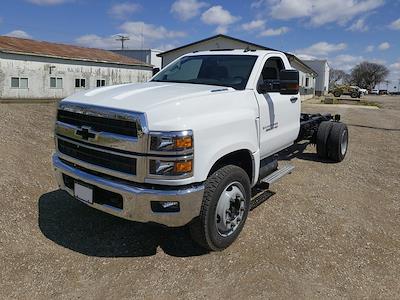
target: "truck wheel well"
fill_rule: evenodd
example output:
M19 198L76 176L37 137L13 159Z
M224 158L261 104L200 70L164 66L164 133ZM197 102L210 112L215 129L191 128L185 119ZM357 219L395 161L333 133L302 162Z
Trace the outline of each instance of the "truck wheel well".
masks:
M250 182L252 182L253 174L253 160L251 154L248 150L239 150L234 152L233 152L226 155L219 159L213 166L210 171L208 175L208 177L216 171L221 168L227 165L233 165L237 166L241 168L248 174Z

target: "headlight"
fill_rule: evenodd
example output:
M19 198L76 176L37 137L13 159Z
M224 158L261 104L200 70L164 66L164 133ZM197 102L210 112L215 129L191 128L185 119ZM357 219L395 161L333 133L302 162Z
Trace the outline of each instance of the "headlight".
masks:
M150 159L149 164L149 171L151 175L162 176L177 176L192 175L193 161L190 157L189 159L175 160L170 161L166 160L154 159Z
M151 132L150 135L149 149L150 153L169 154L185 154L193 152L193 134L191 130L184 130L186 131L162 132Z

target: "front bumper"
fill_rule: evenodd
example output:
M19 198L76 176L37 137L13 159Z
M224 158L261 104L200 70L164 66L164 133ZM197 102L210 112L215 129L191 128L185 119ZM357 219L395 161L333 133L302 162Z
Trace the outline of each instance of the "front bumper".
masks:
M171 187L174 189L151 189L109 180L98 176L93 175L72 167L62 162L57 155L53 155L53 164L60 189L67 191L72 196L74 196L74 191L67 187L64 182L63 175L64 174L75 179L107 191L110 191L121 195L123 200L123 208L119 209L108 205L103 205L96 203L91 204L84 202L84 203L97 209L125 219L140 222L153 222L173 227L184 226L200 214L201 205L204 191L204 185L200 185L182 188L176 187ZM152 212L151 205L151 201L178 201L180 205L180 212Z

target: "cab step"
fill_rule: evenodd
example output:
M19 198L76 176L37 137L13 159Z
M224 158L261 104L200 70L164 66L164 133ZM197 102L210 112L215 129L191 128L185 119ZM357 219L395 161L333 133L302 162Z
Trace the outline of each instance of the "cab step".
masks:
M290 164L286 164L275 171L261 180L261 182L269 185L277 181L284 176L291 173L294 170L294 166Z

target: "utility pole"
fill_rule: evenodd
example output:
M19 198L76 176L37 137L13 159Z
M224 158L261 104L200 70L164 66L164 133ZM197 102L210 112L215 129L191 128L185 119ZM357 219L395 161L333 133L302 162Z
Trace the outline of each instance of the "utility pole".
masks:
M117 35L116 41L120 41L121 43L121 49L123 50L125 49L124 44L124 42L129 40L131 39L127 36L121 35Z

